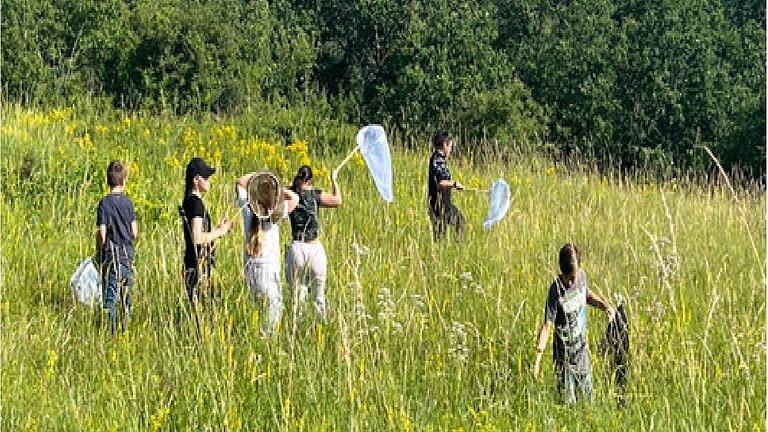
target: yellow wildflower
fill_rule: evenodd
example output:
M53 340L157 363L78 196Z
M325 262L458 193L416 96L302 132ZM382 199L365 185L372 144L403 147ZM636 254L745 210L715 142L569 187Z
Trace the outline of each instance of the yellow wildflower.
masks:
M170 408L167 406L161 406L155 413L151 415L152 430L157 431L163 428L166 419L170 412Z
M46 369L45 374L46 377L50 377L54 374L55 370L55 367L58 361L58 355L56 351L54 350L49 350L48 352L49 356Z
M288 150L298 155L305 155L308 151L308 142L299 140L288 146Z
M354 153L353 159L355 163L358 167L364 167L365 165L365 161L362 155L359 151L358 151Z

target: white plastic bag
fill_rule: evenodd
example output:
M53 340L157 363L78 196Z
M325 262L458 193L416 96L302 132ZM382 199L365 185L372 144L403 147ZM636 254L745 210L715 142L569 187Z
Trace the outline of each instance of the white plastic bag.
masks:
M69 287L79 302L91 307L100 307L102 304L102 290L101 277L91 258L89 257L82 261L70 279L69 283Z

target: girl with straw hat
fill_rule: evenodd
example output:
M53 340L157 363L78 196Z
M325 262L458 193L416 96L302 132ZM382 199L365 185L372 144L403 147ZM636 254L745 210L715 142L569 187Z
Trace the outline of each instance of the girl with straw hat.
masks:
M236 183L236 194L238 205L242 209L244 236L244 278L247 286L262 308L266 303L267 332L271 334L276 330L282 315L283 304L282 299L280 259L279 221L288 217L298 203L298 196L292 191L281 187L279 179L268 170L244 174Z

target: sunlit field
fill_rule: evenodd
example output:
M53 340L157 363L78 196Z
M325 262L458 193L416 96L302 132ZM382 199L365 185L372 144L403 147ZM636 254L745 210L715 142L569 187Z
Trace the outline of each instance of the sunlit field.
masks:
M491 162L473 162L459 154L448 162L455 177L470 187L487 188L495 178L505 178L512 190L512 205L506 218L487 232L480 228L489 203L485 193L454 192L454 202L464 211L469 227L463 242L433 243L426 204L426 176L429 144L406 152L392 136L395 202L387 205L378 195L361 156L352 160L338 176L345 203L338 209L321 211L321 237L328 254L328 321L322 324L312 313L296 323L288 300L279 332L270 339L260 333L259 310L242 282L242 222L235 204L234 183L240 174L262 168L272 169L287 183L301 163L315 166L316 186L328 190L330 172L354 143L355 126L310 121L301 115L285 120L278 111L247 112L235 118L147 116L69 108L37 111L6 106L3 112L1 157L2 325L2 430L353 430L357 431L550 430L766 430L765 192L756 188L686 181L658 183L641 177L627 181L586 168L567 169L540 158L486 158ZM591 288L612 302L623 299L630 323L631 357L627 405L621 410L616 404L609 369L597 346L607 321L601 311L590 309L588 337L593 360L593 404L559 405L551 362L546 361L539 379L532 378L535 336L542 322L547 289L557 271L557 251L567 241L579 245ZM136 245L134 309L128 329L113 336L102 312L77 303L66 285L80 261L93 253L97 201L107 190L104 172L110 159L122 159L131 165L126 194L135 202L140 232ZM218 244L214 281L221 294L214 307L203 311L199 339L186 301L181 274L183 250L182 226L176 210L182 199L185 163L199 155L218 167L205 201L215 222L226 216L237 221L234 230ZM287 135L272 125L288 121L297 124ZM320 137L331 137L340 150L327 151ZM291 227L282 226L282 242L287 244ZM551 359L551 339L544 358Z

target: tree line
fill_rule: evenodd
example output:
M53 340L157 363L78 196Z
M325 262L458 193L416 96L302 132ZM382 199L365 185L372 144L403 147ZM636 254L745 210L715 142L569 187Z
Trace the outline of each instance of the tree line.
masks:
M413 137L443 125L459 132L466 141L546 151L565 156L582 156L622 167L677 165L707 168L710 162L698 146L708 145L727 167L740 166L758 177L765 173L766 88L765 3L753 0L344 0L151 0L7 0L2 7L2 83L5 98L27 104L63 103L88 95L125 109L237 112L256 100L279 104L316 104L331 108L333 115L358 125L374 119Z

